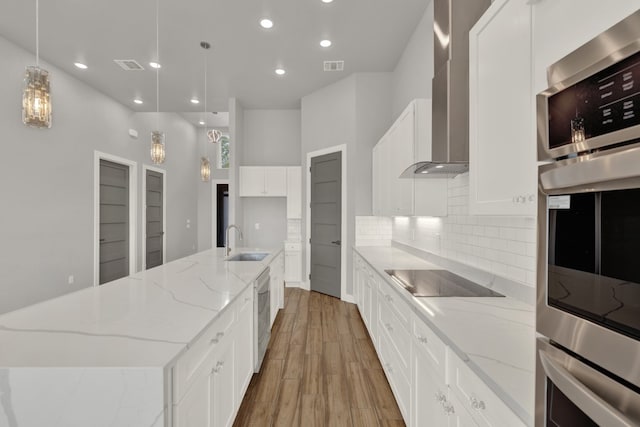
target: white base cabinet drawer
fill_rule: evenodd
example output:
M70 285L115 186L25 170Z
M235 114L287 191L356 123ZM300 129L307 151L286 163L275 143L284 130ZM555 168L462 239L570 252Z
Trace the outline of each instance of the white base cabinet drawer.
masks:
M413 321L413 335L415 352L420 351L424 352L426 358L431 366L434 372L442 382L446 382L446 346L436 334L418 316L414 314Z
M402 364L402 368L408 373L410 369L411 339L410 331L397 316L385 299L379 296L379 301L378 305L379 313L379 331L385 330L388 334L391 344L393 345L398 357L398 361Z
M479 426L484 426L488 427L495 426L524 427L525 425L488 387L476 374L472 372L468 366L449 349L447 356L448 360L450 388L459 398L462 403L467 409Z
M393 346L390 342L386 330L381 330L379 334L379 339L378 350L381 361L388 380L390 384L397 403L405 422L410 421L411 389L411 384L407 378L407 371L398 360L398 356Z

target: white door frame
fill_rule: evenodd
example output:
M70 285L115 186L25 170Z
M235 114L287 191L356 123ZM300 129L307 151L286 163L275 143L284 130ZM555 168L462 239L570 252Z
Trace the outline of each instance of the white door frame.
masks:
M94 243L93 247L94 253L94 277L93 282L94 286L99 286L99 251L100 227L100 160L105 160L124 165L129 167L129 275L136 273L137 247L137 223L138 219L137 214L137 162L117 156L97 151L94 151Z
M211 223L212 231L212 235L211 246L214 250L217 246L217 184L227 184L229 191L229 203L231 200L231 187L229 179L212 179L211 181L212 209L212 225Z
M147 232L146 209L146 172L149 170L159 173L163 175L163 187L162 193L163 202L162 211L163 222L162 227L163 235L162 239L163 251L163 264L166 263L166 181L167 177L166 170L154 166L143 164L142 179L142 270L146 270L146 236Z
M310 288L310 270L311 246L309 241L311 224L310 214L311 194L311 175L310 170L312 158L331 153L341 152L341 251L341 300L350 301L350 299L346 292L347 268L347 253L346 249L347 243L347 144L339 145L307 153L306 162L306 240L306 274L302 283L308 291Z

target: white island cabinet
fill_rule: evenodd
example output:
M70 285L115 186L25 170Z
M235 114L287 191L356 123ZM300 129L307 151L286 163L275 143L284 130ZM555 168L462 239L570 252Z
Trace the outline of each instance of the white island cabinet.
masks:
M57 426L72 427L97 426L214 427L231 426L253 374L253 348L254 280L275 261L282 270L282 250L274 251L261 262L226 262L222 250L213 249L195 254L99 287L92 287L0 316L0 427Z

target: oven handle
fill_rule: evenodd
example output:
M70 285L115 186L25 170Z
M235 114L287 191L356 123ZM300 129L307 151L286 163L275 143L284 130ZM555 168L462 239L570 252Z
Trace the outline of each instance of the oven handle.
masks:
M629 418L593 392L573 375L560 363L551 356L545 350L539 350L540 360L547 376L573 403L596 422L600 425L604 425L612 427L618 426L631 427L636 426L637 422ZM582 368L592 369L582 364ZM600 375L597 371L593 370L594 373Z

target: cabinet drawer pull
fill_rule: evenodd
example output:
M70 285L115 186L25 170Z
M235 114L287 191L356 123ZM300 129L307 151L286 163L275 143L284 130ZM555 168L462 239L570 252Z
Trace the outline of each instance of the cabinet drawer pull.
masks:
M212 373L219 373L224 365L224 363L223 361L219 361L215 364L217 365L212 369Z
M445 395L441 392L439 391L435 393L435 401L438 402L442 403L446 401L447 400Z
M385 325L386 329L390 332L393 332L393 329L390 323L386 323Z
M215 337L216 338L211 339L210 344L215 344L219 343L219 339L223 337L224 336L224 332L218 332Z
M476 399L476 397L472 397L474 396L470 397L470 401L472 408L476 409L477 410L482 410L486 409L486 407L484 401Z
M384 295L385 300L391 303L393 302L393 298L390 295L386 294L385 293L385 297Z
M428 343L428 339L425 337L418 335L415 337L419 340L418 341L424 344L426 344Z
M455 414L455 410L453 404L450 403L445 401L442 405L444 411L447 416Z

